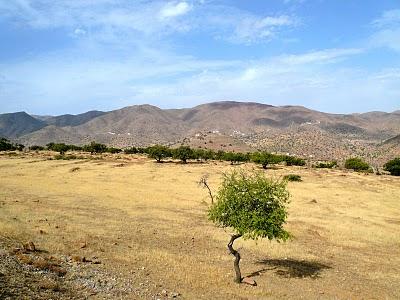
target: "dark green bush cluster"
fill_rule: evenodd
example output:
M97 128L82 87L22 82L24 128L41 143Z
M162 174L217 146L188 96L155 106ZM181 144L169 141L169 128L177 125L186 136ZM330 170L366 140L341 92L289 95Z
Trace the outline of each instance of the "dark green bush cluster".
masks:
M384 166L384 170L390 172L391 175L396 176L400 176L400 157L396 158L387 162Z
M315 168L329 168L329 169L337 167L338 165L336 161L332 161L330 162L318 162L315 166Z
M36 145L32 145L34 146L30 146L29 149L29 150L34 151L40 151L45 150L45 147Z
M288 174L283 177L283 180L294 182L301 182L302 180L300 175L294 174Z
M47 150L58 152L61 154L67 153L65 152L70 151L82 151L89 152L93 154L98 153L118 153L122 152L122 149L113 147L108 147L105 145L100 143L92 142L90 144L82 146L79 146L62 143L50 143L46 145ZM43 148L40 146L33 146L29 149L34 150L41 150L43 149L38 149L38 147Z
M345 161L345 167L346 169L350 169L356 171L370 171L371 169L368 163L367 163L360 158L350 158Z
M252 153L251 158L252 161L258 164L261 164L264 169L266 169L268 165L278 164L284 162L285 162L287 166L304 166L306 163L304 159L299 158L287 155L279 155L266 152L254 152L256 153Z
M0 151L16 151L14 150L22 151L25 147L25 146L21 144L17 144L11 143L8 139L4 138L0 138Z

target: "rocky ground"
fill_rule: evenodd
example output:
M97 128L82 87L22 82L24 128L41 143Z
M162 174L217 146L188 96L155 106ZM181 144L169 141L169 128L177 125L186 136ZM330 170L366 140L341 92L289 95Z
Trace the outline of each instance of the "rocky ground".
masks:
M141 278L141 268L138 272L132 271L132 278L121 277L104 270L100 261L95 258L88 258L76 256L52 255L45 250L37 248L33 243L19 244L7 238L0 237L0 299L118 299L156 299L179 298L179 293L160 290L160 287Z

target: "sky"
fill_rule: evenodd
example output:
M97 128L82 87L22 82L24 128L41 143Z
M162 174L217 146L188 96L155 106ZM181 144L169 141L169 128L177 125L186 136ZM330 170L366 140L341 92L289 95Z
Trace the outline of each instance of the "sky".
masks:
M203 103L226 100L249 101L277 105L300 105L325 112L344 113L375 111L392 111L400 109L400 0L394 0L190 0L183 1L105 0L0 0L0 113L20 111L43 115L74 114L92 110L107 111L137 104L151 104L163 108L191 107Z

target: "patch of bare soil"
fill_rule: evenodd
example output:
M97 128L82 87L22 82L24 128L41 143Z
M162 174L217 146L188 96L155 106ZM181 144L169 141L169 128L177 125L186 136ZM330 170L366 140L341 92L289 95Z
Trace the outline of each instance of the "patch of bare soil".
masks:
M7 238L0 237L0 299L106 299L126 298L131 299L155 299L168 297L168 291L159 292L159 287L140 277L141 272L132 272L133 276L126 279L103 269L100 261L95 258L89 258L77 256L52 255L45 250L37 249L33 243L21 245ZM178 298L179 294L171 293L169 298Z

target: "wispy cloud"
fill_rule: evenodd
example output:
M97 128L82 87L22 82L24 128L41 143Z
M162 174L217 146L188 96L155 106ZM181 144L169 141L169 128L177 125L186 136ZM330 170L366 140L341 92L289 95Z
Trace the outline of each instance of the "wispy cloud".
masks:
M373 20L371 24L375 30L370 39L370 44L374 47L384 47L400 52L400 9L393 10L385 11L380 18Z
M191 2L187 1L134 1L123 0L117 1L101 0L97 1L85 0L70 1L62 0L55 1L47 0L11 0L5 3L0 4L0 12L4 18L10 18L19 26L28 26L38 29L55 28L59 27L66 28L76 35L76 29L84 30L103 39L107 38L114 39L115 35L138 34L143 34L154 37L179 32L197 31L210 32L213 37L236 43L244 43L248 44L257 42L270 40L286 29L290 29L299 24L299 20L294 16L282 15L258 15L243 11L239 9L224 5L218 5L202 1Z

